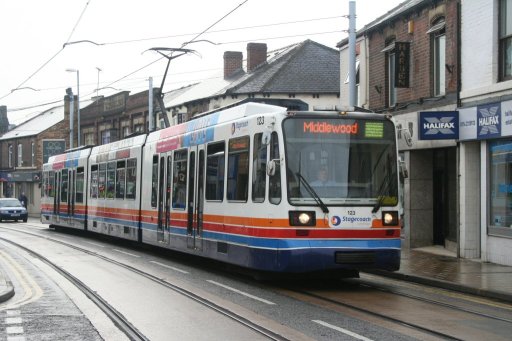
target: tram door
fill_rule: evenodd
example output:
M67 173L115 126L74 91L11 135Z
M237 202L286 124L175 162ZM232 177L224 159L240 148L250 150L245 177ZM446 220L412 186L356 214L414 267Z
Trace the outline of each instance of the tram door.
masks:
M158 198L158 214L157 237L157 241L163 243L169 243L170 210L170 197L172 182L172 156L169 154L168 156L164 155L160 156L159 163Z
M60 221L60 199L61 189L60 191L61 185L61 171L56 171L55 173L54 182L53 187L54 185L54 199L53 212L55 219L55 220L58 224Z
M75 211L75 184L76 170L74 169L68 171L68 215L70 218L74 217Z
M190 152L189 159L188 189L187 204L187 247L202 250L203 219L204 197L204 190L205 156L204 146L198 146Z

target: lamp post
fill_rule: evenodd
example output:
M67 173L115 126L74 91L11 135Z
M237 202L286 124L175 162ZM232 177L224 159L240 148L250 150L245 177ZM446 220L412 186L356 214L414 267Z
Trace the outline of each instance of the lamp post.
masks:
M77 78L77 116L78 126L77 124L78 132L78 147L81 146L81 139L80 120L80 100L79 93L80 95L79 88L79 70L75 69L66 69L67 72L76 72Z

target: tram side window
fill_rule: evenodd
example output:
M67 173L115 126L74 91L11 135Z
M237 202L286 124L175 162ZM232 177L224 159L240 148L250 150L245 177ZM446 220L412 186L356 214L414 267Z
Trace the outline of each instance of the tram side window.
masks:
M55 185L54 181L55 177L55 173L52 171L49 172L48 189L48 196L53 198L55 195Z
M281 180L280 167L280 163L276 163L275 174L269 178L269 201L273 204L279 204L281 201ZM271 136L270 151L270 160L276 160L280 159L278 136L276 132L273 132Z
M235 201L247 201L248 195L249 154L249 136L243 136L245 137L234 138L229 141L228 161L227 184L227 199Z
M106 194L106 198L111 199L113 199L115 194L115 184L116 166L116 162L114 161L108 163L107 172L107 177Z
M116 176L115 197L118 199L124 199L125 191L125 182L126 167L125 169L126 161L124 160L120 161L117 161Z
M106 170L107 166L106 163L101 163L99 166L98 182L98 186L99 194L98 198L103 199L105 198L106 190Z
M267 147L267 146L262 143L262 132L254 135L253 155L252 184L252 200L259 203L264 202L265 198L266 178Z
M222 201L224 194L224 180L225 158L225 142L209 144L207 148L207 164L206 187L205 195L207 200L211 200Z
M91 198L98 198L98 165L92 165L91 168L90 195Z
M42 194L41 192L42 197L47 197L48 195L48 172L43 172L43 177L42 181L43 185L42 190Z
M136 171L137 161L134 157L134 159L131 159L127 160L126 179L126 199L135 199L136 197Z
M174 155L173 172L173 186L172 207L177 208L184 209L186 206L186 191L187 169L187 150L181 150L179 151L175 151Z
M68 171L67 169L63 169L61 175L61 202L67 202L68 186Z
M153 157L152 164L152 181L151 202L151 206L153 207L157 207L157 203L158 177L158 155L154 155Z
M84 194L84 169L83 167L79 167L77 168L76 177L76 181L75 188L76 190L75 199L77 203L82 203L85 201L83 200Z

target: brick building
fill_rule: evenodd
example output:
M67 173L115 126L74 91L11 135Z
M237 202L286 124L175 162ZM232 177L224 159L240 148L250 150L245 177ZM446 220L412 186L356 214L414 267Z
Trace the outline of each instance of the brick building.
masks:
M397 122L400 156L407 166L410 175L401 185L404 195L404 216L403 245L410 248L434 245L441 245L452 251L458 251L460 242L458 235L459 230L457 177L458 171L457 154L457 136L438 132L453 132L457 129L425 131L420 121L424 119L433 124L441 123L455 127L459 102L460 64L459 60L460 32L460 2L456 0L409 0L399 5L357 32L359 87L358 104L374 111L391 113ZM344 76L348 68L348 39L339 43L341 72ZM342 105L348 105L348 95L341 93ZM342 87L342 91L349 91L347 87Z

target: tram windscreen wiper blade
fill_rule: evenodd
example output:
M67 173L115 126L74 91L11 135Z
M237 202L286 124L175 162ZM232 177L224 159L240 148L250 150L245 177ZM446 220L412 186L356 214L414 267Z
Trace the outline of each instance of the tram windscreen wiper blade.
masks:
M389 173L384 179L377 193L377 201L372 210L372 213L376 213L380 208L384 200L384 196L385 192L387 192L390 186L391 182L391 177Z
M318 204L321 208L324 213L329 213L329 209L321 199L320 197L310 185L304 177L298 172L295 173L299 179L304 185L304 186L308 192Z

